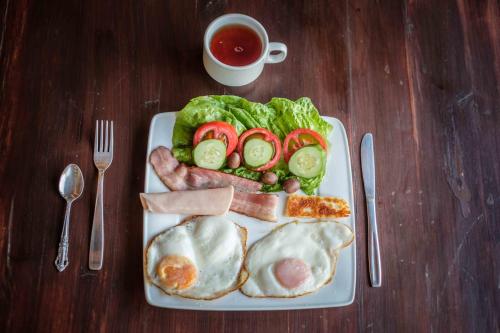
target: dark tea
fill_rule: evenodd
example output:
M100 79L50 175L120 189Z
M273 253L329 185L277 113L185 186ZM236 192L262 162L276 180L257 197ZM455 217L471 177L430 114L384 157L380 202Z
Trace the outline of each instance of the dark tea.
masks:
M233 66L243 66L251 64L257 60L261 56L262 50L262 44L261 40L255 31L243 25L228 25L219 29L213 36L210 45L211 54L220 61L225 64Z

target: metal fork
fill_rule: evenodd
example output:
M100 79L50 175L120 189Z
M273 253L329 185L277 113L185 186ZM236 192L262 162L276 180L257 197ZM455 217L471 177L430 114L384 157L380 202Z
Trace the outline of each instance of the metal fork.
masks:
M98 170L98 181L97 190L90 245L89 258L89 268L92 270L99 270L102 268L104 244L104 233L103 202L104 174L107 168L111 165L113 157L113 121L110 122L110 129L109 126L109 122L101 120L99 125L99 121L96 121L96 130L95 135L93 160L95 165Z

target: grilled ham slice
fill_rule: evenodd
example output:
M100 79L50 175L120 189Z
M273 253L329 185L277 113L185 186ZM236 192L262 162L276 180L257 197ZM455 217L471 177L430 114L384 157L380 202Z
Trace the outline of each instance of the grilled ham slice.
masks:
M172 191L177 191L209 189L233 186L235 190L230 210L249 216L268 221L277 221L276 212L279 199L277 195L272 194L250 193L259 191L262 187L261 183L233 175L217 171L195 167L189 167L184 164L177 161L168 148L161 146L151 152L150 157L150 162L156 173L164 184Z

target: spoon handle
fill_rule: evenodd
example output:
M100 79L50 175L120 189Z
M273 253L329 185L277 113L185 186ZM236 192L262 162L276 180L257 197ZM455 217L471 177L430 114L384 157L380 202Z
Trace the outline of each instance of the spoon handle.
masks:
M57 267L58 271L62 272L67 266L69 262L68 258L69 236L69 224L71 207L71 203L69 200L67 203L63 227L59 244L58 253L55 263L56 267Z

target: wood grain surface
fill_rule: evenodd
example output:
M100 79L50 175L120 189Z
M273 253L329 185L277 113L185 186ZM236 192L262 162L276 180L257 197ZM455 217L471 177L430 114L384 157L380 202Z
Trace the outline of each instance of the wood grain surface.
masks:
M154 332L499 332L500 303L500 10L498 0L414 1L199 1L1 0L0 5L0 332ZM200 312L156 309L145 302L142 278L142 211L138 198L144 182L144 163L149 122L155 113L180 109L190 98L207 94L235 94L264 103L274 96L292 98L310 96L322 114L337 117L345 124L350 142L356 198L358 267L355 304L341 308L298 311L256 312ZM271 40L288 44L289 56L283 64L268 65L257 82L237 89L217 85L204 71L201 59L203 31L212 19L233 11L255 16L267 29ZM88 250L97 176L92 160L93 127L97 118L115 120L115 159L105 178L105 221L106 239L103 271L88 270ZM378 212L384 275L382 288L369 288L366 254L366 220L359 153L363 133L374 132L377 168ZM70 265L62 274L56 271L54 263L64 212L64 203L57 191L58 176L70 161L81 165L86 185L83 196L74 204L70 229Z

